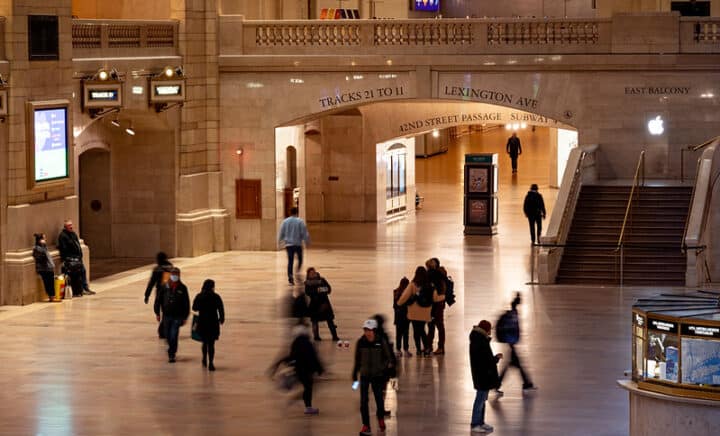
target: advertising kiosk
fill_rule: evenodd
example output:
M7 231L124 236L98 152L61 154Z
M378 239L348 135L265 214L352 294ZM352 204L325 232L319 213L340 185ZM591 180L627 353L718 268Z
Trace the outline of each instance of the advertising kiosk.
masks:
M633 306L631 343L632 357L632 380L618 381L619 385L630 392L630 435L659 433L670 434L699 435L717 434L720 424L720 292L702 290L677 294L661 294L655 297L639 299Z
M465 154L464 180L464 235L492 235L497 233L498 213L498 200L497 196L498 186L498 156L496 152L489 154Z

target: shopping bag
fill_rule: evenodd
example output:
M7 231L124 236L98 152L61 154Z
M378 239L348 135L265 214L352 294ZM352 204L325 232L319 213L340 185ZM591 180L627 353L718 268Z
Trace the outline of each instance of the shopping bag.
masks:
M193 317L191 327L191 338L196 341L202 342L204 340L203 339L198 329L199 320L199 316L194 314L193 313Z

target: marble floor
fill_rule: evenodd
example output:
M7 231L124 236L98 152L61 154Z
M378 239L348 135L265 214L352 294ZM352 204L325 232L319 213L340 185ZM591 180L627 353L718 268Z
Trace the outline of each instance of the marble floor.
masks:
M424 208L408 218L387 224L310 224L313 244L306 252L306 265L314 265L333 285L332 299L341 337L353 341L361 335L362 321L375 312L391 315L391 291L398 281L431 256L439 257L455 280L458 302L445 312L448 333L447 354L436 358L402 358L398 391L389 391L386 407L392 411L386 435L468 435L472 401L474 397L467 352L469 330L484 317L494 322L517 290L524 296L520 309L523 334L520 349L525 364L539 390L532 397L523 397L518 372L508 373L504 399L488 401L487 420L499 435L622 435L628 432L628 395L614 384L630 365L630 306L635 298L655 293L658 289L573 286L529 286L529 235L520 205L530 183L538 182L550 209L557 191L548 188L547 146L540 131L521 135L525 153L521 156L519 175L510 176L508 158L501 153L500 225L497 236L462 236L462 153L503 150L505 131L463 137L445 154L417 162L417 189L425 198ZM217 346L216 373L205 372L200 364L200 345L189 338L189 327L182 328L177 364L168 364L164 342L157 340L153 310L141 301L150 267L137 268L92 281L98 295L52 304L39 304L1 310L0 433L11 435L171 435L354 435L360 430L359 394L351 390L352 351L335 347L326 329L318 348L329 373L317 382L313 404L321 410L318 417L303 416L301 402L290 402L268 378L265 371L287 344L286 321L280 316L290 291L283 273L286 261L284 252L235 252L175 260L193 296L205 278L214 278L226 305L227 319ZM508 351L500 344L493 344L495 352Z

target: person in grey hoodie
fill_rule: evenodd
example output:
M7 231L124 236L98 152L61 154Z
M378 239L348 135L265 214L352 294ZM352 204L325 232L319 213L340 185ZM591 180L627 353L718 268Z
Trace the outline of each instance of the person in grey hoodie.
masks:
M35 240L35 245L33 249L33 257L35 261L36 272L42 279L45 291L47 293L49 302L54 302L54 275L55 267L53 259L49 252L47 247L45 234L41 233L34 234Z

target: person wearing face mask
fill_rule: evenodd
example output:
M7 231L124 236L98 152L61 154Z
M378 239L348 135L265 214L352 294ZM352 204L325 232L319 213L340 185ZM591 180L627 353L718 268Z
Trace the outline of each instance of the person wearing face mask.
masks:
M180 268L173 267L170 271L170 280L160 288L154 306L154 310L158 322L163 319L165 337L168 343L168 358L170 363L175 363L178 344L178 338L180 326L184 325L190 313L190 302L187 288L180 280Z
M52 257L49 252L47 247L45 234L41 233L34 234L35 240L35 245L33 249L33 257L35 261L36 272L42 279L45 291L47 293L49 302L54 302L54 270L55 266Z

